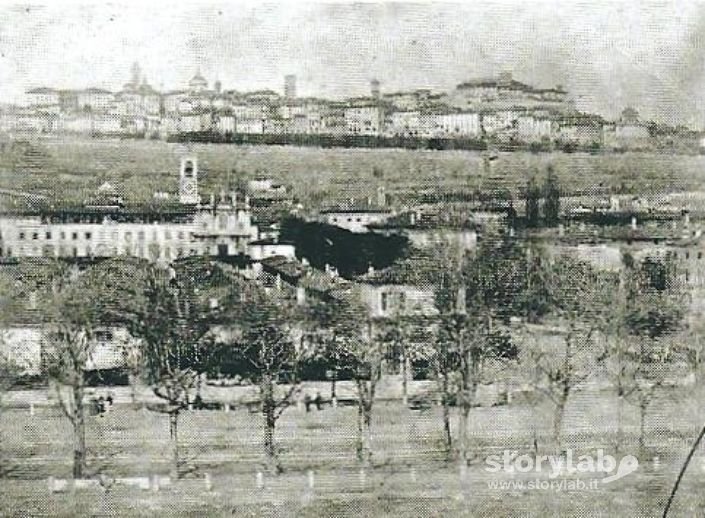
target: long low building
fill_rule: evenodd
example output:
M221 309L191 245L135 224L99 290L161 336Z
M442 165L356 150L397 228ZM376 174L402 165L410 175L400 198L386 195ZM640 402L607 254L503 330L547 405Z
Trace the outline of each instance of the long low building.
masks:
M182 160L179 200L177 204L165 204L159 207L124 207L114 200L81 207L57 209L53 208L8 212L0 215L0 254L4 257L76 257L80 258L126 256L135 256L154 261L163 260L167 261L190 255L230 256L247 254L249 243L258 239L258 229L252 222L248 198L239 201L236 194L212 196L207 203L202 203L198 193L197 164L195 158Z

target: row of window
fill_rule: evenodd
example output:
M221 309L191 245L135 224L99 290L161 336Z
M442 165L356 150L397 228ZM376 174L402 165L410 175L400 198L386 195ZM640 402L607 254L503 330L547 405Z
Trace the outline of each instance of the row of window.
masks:
M90 247L86 248L85 253L79 254L79 250L76 246L69 249L62 247L58 248L58 255L62 257L82 257L107 256L112 257L122 255L141 257L150 257L155 260L162 258L169 259L183 257L187 254L193 256L199 253L196 249L185 250L180 248L175 249L172 254L172 248L149 248L148 253L145 253L145 249L141 247L135 250L130 247L120 250L114 247L106 252L96 254ZM47 245L41 248L36 247L29 251L29 253L21 251L18 256L45 257L52 257L56 256L56 251L52 245ZM0 247L0 257L13 257L13 249L10 247Z
M358 223L362 223L362 218L359 217L355 218L350 217L344 218L333 217L332 220L335 223L340 222L338 221L342 222L345 220L348 222L353 222L353 220Z
M18 233L18 240L24 240L28 239L35 240L39 240L43 238L47 240L51 240L53 236L52 231L40 232L32 232L30 233L22 231ZM179 231L176 233L177 239L182 240L187 235L189 239L193 239L193 234ZM172 240L172 232L169 230L164 230L164 236L165 240ZM137 231L137 239L141 241L145 239L145 231ZM71 240L78 240L81 232L71 232L70 235ZM86 240L90 240L94 237L92 232L84 232L83 236ZM124 239L129 242L132 238L132 232L124 232ZM114 241L119 239L119 233L113 230L111 237ZM61 240L67 240L67 234L64 230L59 233ZM154 241L158 239L157 233L153 232L152 238Z

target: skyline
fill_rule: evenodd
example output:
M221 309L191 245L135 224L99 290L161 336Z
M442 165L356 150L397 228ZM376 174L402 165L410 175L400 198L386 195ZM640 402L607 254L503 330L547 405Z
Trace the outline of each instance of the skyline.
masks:
M703 128L705 108L701 93L705 88L705 2L654 2L635 6L625 2L562 3L545 0L526 6L512 1L497 1L481 5L462 4L342 3L270 4L197 2L175 7L160 1L144 7L133 3L41 5L0 4L0 100L17 103L31 87L79 88L95 86L117 91L129 80L131 63L138 61L149 83L160 91L183 88L198 69L210 84L219 79L225 89L247 91L267 88L283 92L285 74L296 74L298 95L338 99L368 94L370 79L379 79L383 92L425 88L446 92L465 80L495 76L509 70L517 80L539 87L562 85L572 95L579 109L614 119L626 105L638 109L643 118Z

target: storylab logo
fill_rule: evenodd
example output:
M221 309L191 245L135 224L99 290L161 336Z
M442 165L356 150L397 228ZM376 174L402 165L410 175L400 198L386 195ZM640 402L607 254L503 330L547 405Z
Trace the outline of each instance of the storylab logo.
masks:
M639 463L636 457L632 455L626 455L617 460L613 455L605 454L603 449L598 449L595 455L577 455L569 448L564 455L531 455L525 454L519 455L517 451L506 450L501 454L487 456L485 463L485 470L490 473L547 473L549 479L587 474L604 475L600 480L604 485L613 482L633 473L638 469Z

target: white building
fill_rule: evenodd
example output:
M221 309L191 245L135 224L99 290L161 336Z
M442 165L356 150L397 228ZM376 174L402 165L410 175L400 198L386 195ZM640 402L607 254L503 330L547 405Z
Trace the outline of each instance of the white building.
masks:
M76 92L78 108L79 111L105 112L112 106L115 100L115 95L111 92L107 90L99 88L89 88L84 90L80 90Z
M36 88L25 91L25 101L28 106L37 108L38 107L58 106L60 103L60 91L50 88L43 88Z
M247 254L253 261L260 261L269 257L284 257L288 259L294 260L296 259L295 248L293 244L284 242L280 242L276 239L261 239L249 242L247 249Z
M434 123L434 136L442 138L445 137L479 137L482 132L480 114L473 112L461 112L459 113L437 114L433 116Z
M321 211L320 215L323 222L335 226L348 230L352 232L361 233L368 232L367 226L371 224L381 224L387 221L392 215L392 211L385 209L359 208L361 209L332 209Z
M547 139L551 140L554 136L557 130L556 124L551 119L536 117L532 115L526 114L517 118L517 137L524 142L539 142Z
M380 135L383 128L384 120L384 111L378 104L368 105L347 106L344 110L344 116L346 133L353 135L374 136Z
M147 209L125 209L118 207L89 207L71 210L50 210L0 215L0 255L7 257L75 257L80 258L126 256L135 256L154 261L169 261L188 255L232 256L248 253L247 244L258 239L258 228L252 223L249 204L238 202L236 195L213 197L208 204L198 205L197 167L195 158L182 160L180 195L182 205L161 210Z

